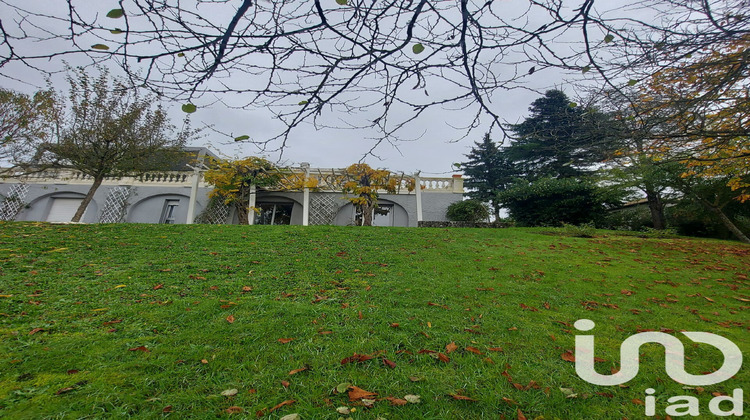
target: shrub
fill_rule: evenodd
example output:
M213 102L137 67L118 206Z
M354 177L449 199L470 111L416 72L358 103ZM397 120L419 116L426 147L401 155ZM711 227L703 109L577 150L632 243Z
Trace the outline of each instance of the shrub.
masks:
M489 216L489 212L485 204L475 200L465 200L463 201L453 203L448 207L446 217L452 221L477 222L487 220Z
M720 239L730 239L734 237L732 233L711 213L698 203L690 200L681 200L673 206L666 209L666 213L668 224L675 229L678 234L687 236L708 237ZM723 208L724 213L736 224L738 228L744 232L750 232L750 223L748 223L750 215L750 203L742 203L735 201L730 203Z
M573 225L565 223L563 225L563 235L568 236L586 238L593 238L596 232L596 229L593 223L586 223L578 225Z
M521 226L559 226L564 223L576 225L592 222L596 223L603 219L606 211L604 191L592 182L584 181L571 178L560 179L544 178L533 182L521 181L498 195L499 199L509 211L511 217Z
M629 208L617 209L609 211L599 225L599 228L626 231L642 231L653 227L650 211L646 205L634 206Z

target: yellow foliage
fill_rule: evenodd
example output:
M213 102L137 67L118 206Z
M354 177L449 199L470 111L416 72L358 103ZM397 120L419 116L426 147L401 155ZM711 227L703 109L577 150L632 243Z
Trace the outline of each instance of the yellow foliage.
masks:
M380 191L395 193L399 190L402 181L406 181L406 188L411 192L415 187L415 182L413 178L393 173L387 170L379 169L373 169L368 164L358 163L349 166L345 169L345 173L341 175L339 181L342 186L341 189L344 194L351 194L355 196L347 199L355 205L369 207L376 206Z
M258 187L268 187L280 185L281 175L277 168L268 160L258 157L248 157L243 159L237 160L212 159L209 164L210 169L204 175L206 182L213 185L215 189L210 192L210 197L223 197L225 204L246 202L252 184Z
M646 115L652 115L669 122L671 133L656 139L648 150L658 158L678 157L688 168L684 176L695 175L708 178L723 177L728 179L728 186L738 192L737 199L744 202L750 199L750 139L747 118L750 113L750 98L747 93L748 83L742 70L750 58L750 34L728 44L718 45L710 50L702 51L699 57L681 66L664 69L654 74L640 99L649 106Z

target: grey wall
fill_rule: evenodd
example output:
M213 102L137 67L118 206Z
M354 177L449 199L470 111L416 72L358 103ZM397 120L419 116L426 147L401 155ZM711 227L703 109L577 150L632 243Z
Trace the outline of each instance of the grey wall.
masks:
M134 186L128 201L129 205L125 220L129 222L142 223L159 223L166 199L179 199L180 203L177 209L176 223L186 223L190 186L156 186ZM46 220L53 198L83 198L91 185L80 184L30 184L28 193L24 201L29 204L15 219L26 221L41 221ZM380 201L384 204L394 204L394 226L417 227L416 206L416 194L383 194ZM451 203L462 200L462 194L454 193L426 193L422 192L423 221L445 221L447 208ZM259 192L257 202L294 202L291 224L302 224L302 204L303 194L299 192ZM96 193L93 200L82 221L88 223L98 223L110 189L117 185L102 185ZM333 193L311 192L311 196L318 194L332 195L339 206L335 221L337 225L353 224L353 207L341 193ZM211 187L199 188L196 206L196 216L206 207ZM6 196L10 190L12 183L0 182L0 196ZM228 218L228 223L238 223L233 211Z
M177 209L176 218L176 223L185 223L187 219L188 200L190 193L190 187L138 186L131 188L132 192L128 200L128 207L125 218L126 222L145 223L158 223L161 216L164 205L166 199L179 199L180 203ZM28 204L15 219L19 221L43 221L47 219L54 198L83 198L89 189L91 185L45 184L29 184L29 190L24 200ZM97 191L82 220L85 223L98 223L108 195L116 185L103 185ZM208 200L207 195L211 188L199 188L199 192L196 207L196 216L203 209ZM12 184L6 183L0 183L0 192L4 197L10 191Z
M25 208L17 215L16 220L21 221L45 221L49 213L52 203L55 198L78 198L83 199L90 189L90 185L45 184L30 184L28 193L24 200L27 204ZM109 188L104 187L100 187L94 196L84 216L81 221L85 223L93 223L98 222L100 209L105 201ZM0 187L4 189L3 194L10 189L10 185L3 183Z
M448 208L452 203L460 201L463 199L463 194L459 193L422 193L423 221L447 221L446 213Z
M410 217L405 208L397 202L382 198L378 200L378 204L388 204L393 205L393 226L402 227L408 227L416 224L416 213L413 213L412 217ZM354 217L355 213L353 204L348 203L339 208L335 221L335 224L345 226L354 224Z
M128 200L129 205L125 218L127 222L136 223L159 223L166 199L172 199L179 200L179 205L176 210L175 223L185 223L187 219L187 213L189 198L191 190L190 186L135 186ZM208 200L208 194L212 188L199 187L197 196L195 212L196 217L206 207Z

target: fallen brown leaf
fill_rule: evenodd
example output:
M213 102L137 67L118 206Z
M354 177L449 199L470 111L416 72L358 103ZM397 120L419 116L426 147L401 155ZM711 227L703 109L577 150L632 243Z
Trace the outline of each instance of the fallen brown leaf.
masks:
M391 403L391 405L398 406L402 406L407 404L407 400L398 398L390 396L385 398Z
M519 407L517 410L517 420L527 420L527 418L522 412Z
M475 402L478 401L474 399L463 395L455 394L448 394L452 397L457 400L460 400L469 401Z
M307 365L306 365L301 368L295 369L290 371L289 374L289 375L293 375L310 369L311 368Z
M446 345L446 353L450 353L458 349L458 346L454 343L456 342L451 342L450 344Z
M346 358L342 359L341 364L344 365L350 363L357 363L366 361L372 359L373 357L369 355L361 354L354 353L353 355Z
M164 287L163 284L158 284L152 287L153 290L158 290L163 288Z
M268 410L268 413L272 412L284 406L289 405L290 405L296 402L296 400L286 400L280 403Z
M281 338L277 340L279 343L284 344L288 343L296 339L293 338Z
M377 393L370 392L355 386L351 386L349 390L348 395L350 401L354 401L362 399L367 399L377 395Z
M315 295L315 299L311 302L313 303L317 303L320 302L324 300L327 300L328 298L327 296Z
M480 355L483 353L478 349L474 347L468 346L465 349L466 351L474 353L478 355Z
M229 414L238 414L244 412L244 409L240 407L236 406L232 406L224 410Z
M386 358L383 358L383 363L387 366L391 368L395 368L396 367L396 363Z
M575 355L569 350L562 354L561 355L562 360L564 360L570 362L576 362Z
M235 317L233 315L229 315L226 319L227 322L232 323L235 321Z
M141 346L137 347L128 349L128 351L135 351L150 352L150 351L147 347L143 346Z
M446 355L442 353L438 353L437 356L438 360L439 360L445 363L449 363L450 362L450 358Z

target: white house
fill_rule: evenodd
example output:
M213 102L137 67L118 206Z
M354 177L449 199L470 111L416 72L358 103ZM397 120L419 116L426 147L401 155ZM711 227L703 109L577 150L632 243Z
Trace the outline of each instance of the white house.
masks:
M212 186L204 182L200 172L182 163L169 171L148 173L137 177L115 178L105 180L95 194L82 219L86 223L209 223L213 224L238 223L232 208L208 197ZM9 174L0 179L0 220L66 222L70 220L93 182L91 178L77 171L57 169L25 175ZM260 209L260 213L251 218L252 224L343 225L357 224L358 219L355 208L340 191L335 191L322 184L314 190L288 191L258 189L248 204ZM462 200L464 183L459 174L449 178L437 178L415 177L421 187L410 192L404 187L395 194L381 193L374 216L374 225L387 226L418 226L418 221L444 221L447 208L451 203ZM288 169L321 179L341 173L341 169L311 168L305 165ZM212 153L204 148L187 148L201 160Z

